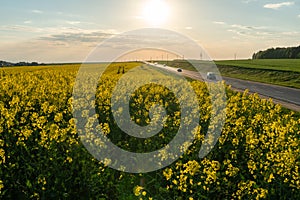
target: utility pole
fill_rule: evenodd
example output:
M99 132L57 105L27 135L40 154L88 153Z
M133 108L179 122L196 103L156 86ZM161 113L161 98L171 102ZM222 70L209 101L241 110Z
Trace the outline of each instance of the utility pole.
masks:
M168 64L168 53L167 55L167 66Z

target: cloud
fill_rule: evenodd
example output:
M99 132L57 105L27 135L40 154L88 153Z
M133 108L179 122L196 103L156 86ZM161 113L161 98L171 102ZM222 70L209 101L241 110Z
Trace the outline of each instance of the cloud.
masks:
M31 10L32 13L38 14L42 14L44 12L40 10Z
M236 24L232 24L234 25L230 25L227 31L233 34L232 37L233 39L243 41L249 41L253 40L258 41L256 40L271 41L279 41L284 39L282 38L296 38L300 36L300 32L296 31L287 31L283 29L281 30L275 29L271 27L255 26L247 26Z
M299 36L300 34L300 32L294 31L289 31L288 32L284 32L280 33L283 35L294 36Z
M214 24L223 25L225 26L223 27L229 27L230 31L232 29L249 30L261 30L266 29L269 27L261 26L253 26L237 24L232 24L222 21L213 21Z
M63 34L67 33L82 34L90 34L96 32L103 32L111 34L116 34L116 30L112 29L101 30L93 29L83 29L76 27L63 26L57 27L42 27L44 28L33 26L31 25L32 21L29 20L24 22L27 25L6 25L0 26L0 31L12 32L17 33L22 33L26 32L31 33L38 33L44 35L48 35Z
M259 30L266 29L266 27L260 26L248 26L237 24L233 24L229 26L232 28L234 28L244 30Z
M81 24L81 22L79 21L66 21L67 24L74 25Z
M32 26L32 21L29 20L24 22L23 21L24 25L8 25L0 26L0 31L4 31L9 32L16 34L21 34L25 32L29 33L44 34L57 34L61 32L78 32L82 31L83 32L87 32L84 30L74 28L66 27L61 27L57 28L53 27L45 27L41 28L41 27Z
M298 18L300 18L300 14L299 13Z
M242 38L255 38L266 37L270 35L272 35L272 31L269 30L269 27L263 26L244 25L240 24L232 24L222 21L213 21L214 24L222 25L225 29L226 28L228 32L232 33ZM236 38L236 36L233 36L233 38Z
M11 25L7 26L0 26L0 31L15 32L13 33L21 32L19 33L23 32L38 33L48 30L45 28L44 29L40 28L26 25ZM24 24L30 24L30 22L29 21L25 21Z
M98 30L100 29L83 29L75 27L43 27L43 28L32 26L28 22L23 25L18 25L0 26L0 31L7 33L5 37L9 36L14 39L9 40L12 44L14 41L25 40L35 41L46 42L50 45L54 46L61 45L75 45L81 44L85 46L94 46L106 39L109 38L113 35L117 34L117 31L112 29ZM0 40L3 40L3 36Z
M87 33L81 32L68 32L64 33L54 34L47 36L40 37L39 40L47 41L51 42L55 42L55 44L60 44L65 42L68 43L97 43L112 36L113 34L108 32L104 32L96 31L94 32Z
M244 39L247 38L266 38L271 37L274 31L270 30L269 29L268 27L260 26L253 26L237 24L231 24L233 25L228 25L228 27L227 31L232 33ZM235 36L233 36L234 39L238 38Z
M281 3L267 4L264 5L264 8L273 9L275 10L280 8L284 6L291 6L295 4L294 2L283 2Z
M250 26L246 26L237 24L234 24L230 26L233 28L236 28L245 30L252 29L254 28Z
M236 30L232 29L229 29L226 31L231 32L235 34L243 36L243 35L247 35L247 33L243 31Z
M188 30L194 29L192 27L189 26L187 27L184 28Z
M246 3L248 3L246 4L250 3L258 1L259 0L244 0L241 2Z
M26 24L31 24L33 22L31 20L27 20L22 23Z
M221 21L215 21L212 23L216 24L223 25L227 24L225 22Z

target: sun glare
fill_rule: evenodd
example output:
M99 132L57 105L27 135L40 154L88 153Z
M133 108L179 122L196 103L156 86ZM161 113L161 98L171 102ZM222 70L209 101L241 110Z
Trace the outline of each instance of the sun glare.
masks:
M144 8L143 13L143 18L151 25L156 26L163 25L168 19L170 10L168 5L167 4L164 0L149 0L151 1L147 2Z

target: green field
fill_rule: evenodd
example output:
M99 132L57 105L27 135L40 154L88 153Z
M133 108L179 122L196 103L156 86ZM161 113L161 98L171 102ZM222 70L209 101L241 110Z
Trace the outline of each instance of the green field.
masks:
M247 68L260 69L264 69L280 71L286 71L299 72L300 74L300 59L256 59L254 60L232 60L216 61L214 62L218 65L227 66L233 66Z
M273 84L278 85L297 88L300 88L300 59L259 59L255 60L239 60L219 61L215 61L222 75L225 76L242 79Z

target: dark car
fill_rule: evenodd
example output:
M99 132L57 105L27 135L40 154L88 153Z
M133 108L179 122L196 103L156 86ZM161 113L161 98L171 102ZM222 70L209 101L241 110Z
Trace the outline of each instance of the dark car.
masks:
M178 67L177 72L182 72L182 70L183 69L179 68Z

